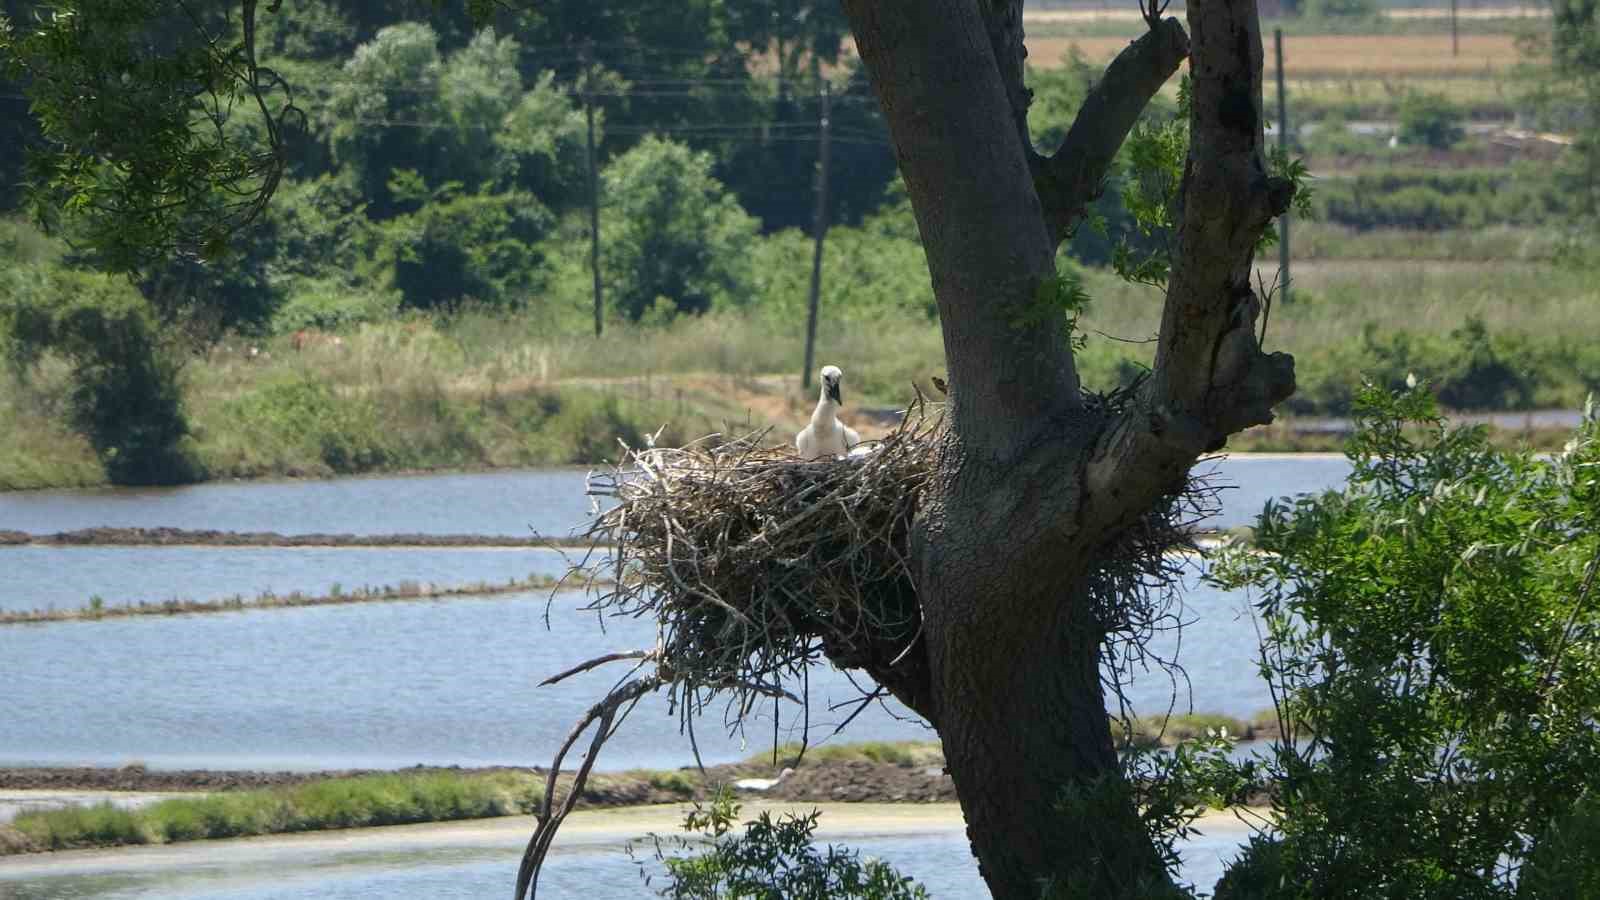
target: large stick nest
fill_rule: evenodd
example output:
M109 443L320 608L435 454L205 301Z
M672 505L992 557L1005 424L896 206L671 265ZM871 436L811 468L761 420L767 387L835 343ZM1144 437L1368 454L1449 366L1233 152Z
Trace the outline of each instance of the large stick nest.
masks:
M614 502L596 517L587 536L608 548L608 582L594 581L592 608L609 615L649 616L659 625L656 646L646 653L689 729L706 701L719 693L730 698L725 724L736 727L761 697L792 696L810 664L825 656L840 668L860 668L879 676L913 653L921 622L909 541L919 498L934 477L943 423L942 408L918 399L893 433L846 458L800 462L788 448L763 447L764 433L721 444L710 440L681 448L630 448L615 468L590 478L590 493ZM1155 632L1179 625L1175 590L1182 578L1173 550L1192 546L1190 528L1213 509L1214 489L1192 475L1096 551L1088 585L1094 613L1108 639L1102 651L1116 694L1135 667L1173 668L1172 661L1149 658L1145 645ZM1131 394L1125 391L1110 395L1085 395L1091 411L1109 417Z
M943 411L919 398L893 433L845 459L798 461L789 449L764 447L764 433L725 443L713 438L682 448L628 448L613 469L590 477L589 492L607 502L586 535L608 563L595 568L587 558L573 572L588 572L592 609L603 615L650 617L658 627L655 647L601 656L545 680L547 685L612 662L633 661L636 667L577 722L558 752L518 877L517 897L533 897L544 858L563 820L570 813L603 744L644 696L665 687L692 741L694 720L712 698L728 697L724 724L740 728L759 700L789 698L807 707L808 666L825 657L841 668L861 668L880 680L920 666L921 616L910 547L917 505L936 475ZM1212 510L1214 489L1191 476L1095 550L1088 583L1089 600L1106 640L1100 649L1106 681L1128 718L1122 690L1135 669L1155 664L1174 677L1174 703L1180 668L1148 652L1148 640L1159 630L1181 626L1177 593L1182 571L1171 550L1191 546L1189 528ZM554 804L563 758L592 726L594 736L562 805ZM1132 395L1132 388L1109 395L1085 395L1091 418L1112 416ZM864 705L882 691L864 689Z
M908 650L919 636L920 617L909 556L910 529L922 489L933 475L942 416L919 402L894 432L847 458L799 461L790 449L764 447L761 434L726 443L705 442L682 448L632 448L613 470L590 479L590 492L616 502L593 522L589 537L610 543L608 569L621 577L597 591L593 606L609 614L648 616L659 624L653 657L687 720L711 694L731 692L729 723L738 722L759 698L791 695L787 686L803 682L805 669L824 655L841 667L886 669Z

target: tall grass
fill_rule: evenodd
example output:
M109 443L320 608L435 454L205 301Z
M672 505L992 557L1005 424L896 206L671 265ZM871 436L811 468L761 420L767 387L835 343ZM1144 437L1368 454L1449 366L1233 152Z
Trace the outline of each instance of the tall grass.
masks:
M469 310L450 320L413 318L363 325L295 351L287 335L254 344L233 340L188 363L184 376L196 458L209 477L318 476L369 471L591 463L616 456L619 439L635 446L665 426L661 441L677 444L716 431L775 426L782 432L800 426L815 399L799 386L804 324L757 312L730 311L653 326L613 324L601 338L550 329L534 316ZM1590 274L1546 263L1534 232L1504 230L1504 255L1494 258L1490 239L1459 234L1355 233L1318 226L1303 231L1301 246L1319 257L1295 263L1294 303L1273 305L1265 346L1297 355L1300 393L1288 408L1296 413L1339 413L1362 376L1456 378L1477 352L1451 336L1471 319L1483 322L1495 360L1516 383L1483 403L1577 407L1600 383L1600 352L1585 336L1600 333L1600 308ZM945 368L938 322L907 310L843 318L824 307L815 365L832 362L846 370L846 410L898 406ZM64 368L47 362L24 386L0 375L0 489L93 483L104 479L87 443L65 431L51 413L66 390ZM1091 341L1079 361L1087 385L1102 389L1124 382L1152 361L1162 293L1091 269L1084 274L1093 302L1083 321ZM906 283L907 292L927 291L926 284ZM1267 281L1276 267L1263 259Z
M194 798L173 798L131 811L108 804L22 813L11 826L40 849L59 850L79 847L174 842L305 831L407 824L531 813L543 789L542 779L532 774L508 771L466 775L440 772L376 775L320 781L273 789L220 793Z

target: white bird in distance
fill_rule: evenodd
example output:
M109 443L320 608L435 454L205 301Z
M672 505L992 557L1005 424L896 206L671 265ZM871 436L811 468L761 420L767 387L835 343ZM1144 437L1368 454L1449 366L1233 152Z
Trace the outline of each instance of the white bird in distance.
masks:
M836 457L848 454L860 441L858 434L838 420L837 412L842 404L841 384L842 372L837 366L827 365L820 370L820 397L809 424L797 434L795 443L801 459L812 460L823 456Z

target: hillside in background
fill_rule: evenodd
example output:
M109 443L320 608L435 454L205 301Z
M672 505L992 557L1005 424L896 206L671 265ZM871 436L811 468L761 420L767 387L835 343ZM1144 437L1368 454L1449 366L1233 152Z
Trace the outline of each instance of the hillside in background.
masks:
M543 4L476 30L455 6L292 0L262 19L261 57L285 78L304 117L289 138L291 164L271 204L245 235L211 252L145 261L124 277L72 217L29 219L23 151L46 145L18 74L0 87L0 488L597 461L664 428L661 441L774 425L777 440L803 420L812 399L800 384L824 139L828 143L817 360L845 369L847 410L870 431L943 371L942 346L916 227L896 180L893 151L835 3ZM1398 386L1412 375L1428 380L1446 407L1468 411L1576 408L1600 385L1600 320L1589 253L1574 236L1593 204L1582 148L1591 123L1580 100L1550 89L1550 9L1472 5L1385 7L1368 0L1297 0L1263 25L1283 30L1289 149L1312 170L1312 216L1290 222L1291 278L1267 317L1267 346L1296 354L1300 389L1281 411L1287 418L1342 416L1364 378ZM1160 289L1117 276L1163 243L1128 210L1142 186L1125 165L1060 261L1090 296L1081 366L1092 389L1125 385L1150 365ZM1040 148L1054 150L1104 62L1144 27L1134 8L1049 3L1028 13L1033 133ZM1176 78L1145 115L1152 134L1178 116ZM1242 439L1243 446L1297 446L1292 429ZM1281 282L1275 246L1257 254L1263 284ZM7 19L26 23L39 7L6 0ZM591 221L598 222L599 278L590 269ZM1268 37L1268 118L1276 65Z

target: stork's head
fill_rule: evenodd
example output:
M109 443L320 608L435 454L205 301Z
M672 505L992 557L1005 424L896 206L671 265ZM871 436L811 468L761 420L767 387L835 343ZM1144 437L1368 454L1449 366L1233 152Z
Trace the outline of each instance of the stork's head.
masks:
M829 365L823 367L820 372L822 392L823 397L830 399L837 404L842 405L841 383L842 377L842 372L837 366Z

